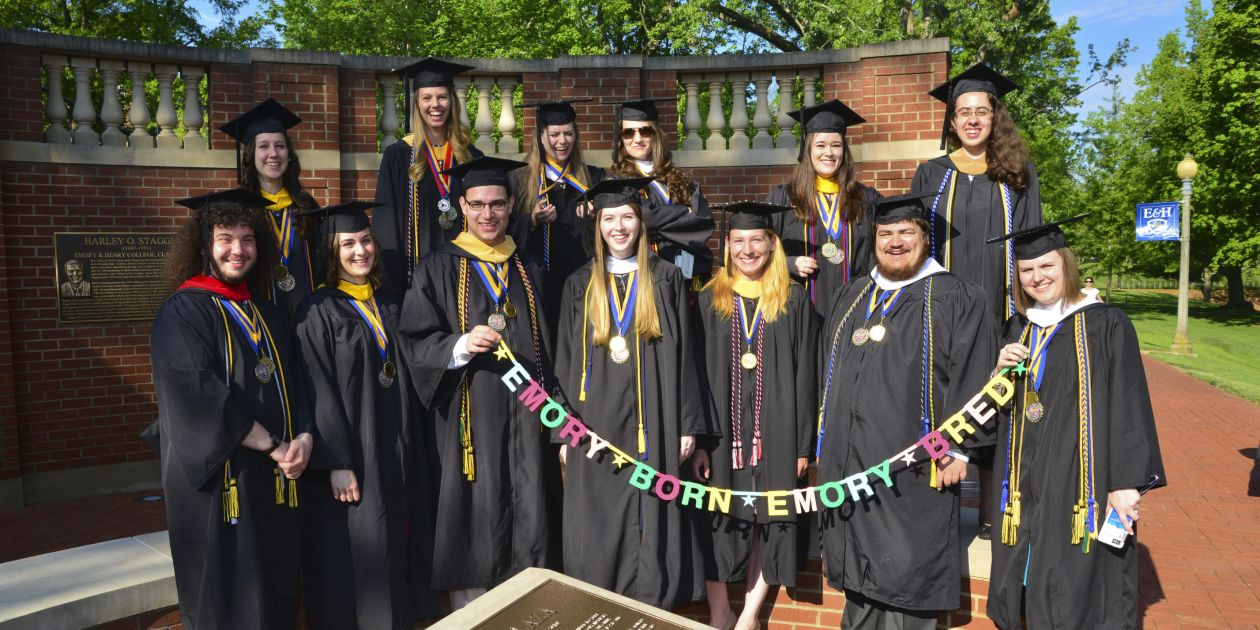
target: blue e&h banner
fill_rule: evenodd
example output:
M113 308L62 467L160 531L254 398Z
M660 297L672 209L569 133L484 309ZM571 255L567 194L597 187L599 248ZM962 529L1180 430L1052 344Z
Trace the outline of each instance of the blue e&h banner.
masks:
M1166 202L1142 203L1136 205L1136 241L1180 241L1179 201Z

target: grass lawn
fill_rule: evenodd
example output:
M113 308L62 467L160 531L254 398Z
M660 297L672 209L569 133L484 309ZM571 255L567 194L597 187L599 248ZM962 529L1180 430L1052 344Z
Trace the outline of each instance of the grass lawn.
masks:
M1157 292L1127 290L1112 292L1112 303L1126 312L1132 320L1139 338L1141 349L1160 361L1173 365L1193 376L1256 403L1260 403L1260 311L1226 310L1217 305L1191 299L1189 305L1189 337L1194 356L1173 355L1169 351L1176 326L1176 296Z

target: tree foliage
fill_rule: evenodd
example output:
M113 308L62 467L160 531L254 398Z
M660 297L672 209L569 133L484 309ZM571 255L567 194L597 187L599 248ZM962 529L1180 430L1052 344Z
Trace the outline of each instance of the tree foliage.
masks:
M208 29L202 24L198 15L186 2L171 0L0 0L0 25L9 28L31 30L60 34L135 41L160 44L232 48L275 44L260 34L265 21L253 15L237 22L236 17L246 0L206 0L221 20L219 25Z

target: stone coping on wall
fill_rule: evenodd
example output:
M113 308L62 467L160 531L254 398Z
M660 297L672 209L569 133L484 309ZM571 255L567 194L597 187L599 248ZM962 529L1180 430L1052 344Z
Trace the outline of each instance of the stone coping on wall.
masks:
M57 630L88 627L176 605L177 599L167 532L163 531L84 546L0 564L0 630ZM976 539L977 509L965 507L960 512L960 540L963 547L961 574L964 578L988 580L991 559L990 542Z

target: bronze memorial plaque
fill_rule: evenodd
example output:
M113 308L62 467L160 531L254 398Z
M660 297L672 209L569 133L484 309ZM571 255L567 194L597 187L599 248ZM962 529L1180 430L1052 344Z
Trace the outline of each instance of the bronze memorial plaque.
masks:
M59 319L64 322L150 320L170 292L162 279L166 253L173 239L173 234L159 233L104 232L100 233L54 233L56 271L54 275Z
M685 630L686 628L649 612L635 609L601 596L597 593L554 580L548 580L475 627L486 630Z

